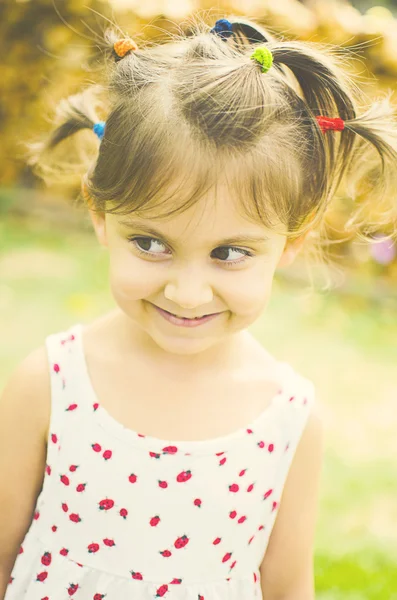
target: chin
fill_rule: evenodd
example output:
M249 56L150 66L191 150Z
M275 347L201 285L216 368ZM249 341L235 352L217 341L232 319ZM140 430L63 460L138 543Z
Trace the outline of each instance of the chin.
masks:
M180 357L182 359L191 356L195 356L204 353L218 344L220 339L213 340L194 338L183 337L175 338L159 339L155 336L151 336L153 343L160 349L168 355L172 355Z

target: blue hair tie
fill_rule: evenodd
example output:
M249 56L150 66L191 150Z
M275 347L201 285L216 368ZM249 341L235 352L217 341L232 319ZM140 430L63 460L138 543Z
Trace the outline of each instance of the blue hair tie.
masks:
M100 140L103 138L105 129L105 122L102 121L97 123L93 126L93 130Z
M232 27L232 23L226 19L221 19L217 21L216 21L215 25L211 30L210 32L219 35L222 39L226 41L228 37L229 37L234 34L233 33Z

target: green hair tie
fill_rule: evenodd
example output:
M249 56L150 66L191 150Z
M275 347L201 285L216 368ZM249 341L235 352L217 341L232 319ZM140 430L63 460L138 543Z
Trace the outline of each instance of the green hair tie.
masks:
M262 65L262 72L265 73L269 70L273 63L273 56L270 50L266 46L261 48L257 48L250 57L251 59L255 60Z

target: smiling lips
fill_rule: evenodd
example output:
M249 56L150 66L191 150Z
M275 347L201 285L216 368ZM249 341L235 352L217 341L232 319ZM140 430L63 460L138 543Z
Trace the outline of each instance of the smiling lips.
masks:
M209 316L211 316L219 313L211 313L195 317L187 317L179 315L176 314L161 308L162 307L157 307L171 315L181 319L186 319L191 320L203 318Z
M209 316L211 315L209 314L204 315L197 317L186 317L178 315L174 313L170 313L169 311L165 311L172 315L178 318L184 319L188 319L191 320L203 318Z
M201 317L189 318L179 317L153 304L153 306L167 321L176 326L189 327L195 327L204 324L213 319L221 313L215 313Z

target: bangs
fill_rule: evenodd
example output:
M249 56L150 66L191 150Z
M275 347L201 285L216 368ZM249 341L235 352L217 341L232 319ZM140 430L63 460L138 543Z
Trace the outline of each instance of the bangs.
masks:
M88 184L90 192L96 199L100 211L123 216L131 214L156 221L166 220L189 209L220 185L225 186L234 207L245 218L284 235L296 231L300 224L300 215L306 216L308 208L304 201L304 187L302 161L303 151L297 157L296 146L289 130L287 135L286 126L275 123L269 127L268 135L251 149L220 148L195 136L187 128L176 133L172 123L160 124L155 134L143 136L138 130L136 136L129 134L125 127L119 138L118 156L122 156L122 160L112 165L102 165L99 157L94 177ZM297 213L296 208L300 203L302 209ZM109 154L107 150L106 155L108 164ZM106 145L106 137L102 143Z

